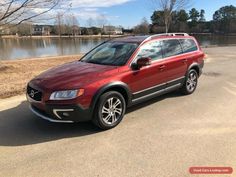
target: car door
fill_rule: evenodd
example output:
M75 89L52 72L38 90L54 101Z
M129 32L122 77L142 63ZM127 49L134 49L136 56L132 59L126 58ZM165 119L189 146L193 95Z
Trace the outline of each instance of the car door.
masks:
M187 59L185 55L183 55L183 53L182 48L178 39L167 39L162 41L163 50L163 54L165 63L165 67L168 72L167 76L168 78L168 83L167 87L171 87L172 86L177 85L183 82L185 78L184 79L187 69Z
M136 62L137 59L145 57L150 57L152 60L151 65L143 67L138 70L132 70L130 74L130 80L129 85L133 93L133 99L138 99L154 93L159 91L165 88L165 84L167 81L167 76L168 74L166 69L165 68L164 61L162 61L163 57L162 47L161 45L161 41L156 40L147 43L140 47L138 53L133 62Z

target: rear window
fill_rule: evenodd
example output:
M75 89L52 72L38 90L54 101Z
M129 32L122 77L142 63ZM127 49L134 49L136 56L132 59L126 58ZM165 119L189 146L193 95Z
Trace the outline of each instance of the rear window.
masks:
M198 48L194 40L192 39L179 39L179 40L181 44L183 49L183 53L186 53L196 51L198 50Z
M164 55L166 58L169 57L181 54L183 53L179 40L175 39L172 39L168 40L163 40L162 44Z

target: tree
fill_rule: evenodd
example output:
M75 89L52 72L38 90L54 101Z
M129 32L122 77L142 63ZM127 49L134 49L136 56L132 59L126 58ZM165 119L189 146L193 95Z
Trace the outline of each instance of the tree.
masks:
M151 20L153 25L164 26L165 25L164 18L163 19L164 15L164 12L162 11L154 11L151 17Z
M13 24L17 25L35 18L48 12L55 8L60 4L62 0L1 0L0 3L0 26L4 28L10 24Z
M191 21L192 22L197 22L200 16L199 12L194 8L192 8L189 13L189 18Z
M235 32L235 30L233 26L233 22L235 25L236 21L236 7L231 5L232 6L226 6L222 7L214 13L213 18L214 24L219 31L228 33L231 32Z
M172 15L173 11L177 11L184 8L189 5L190 1L191 0L152 0L152 2L153 6L157 8L158 10L163 11L163 18L165 26L165 30L167 34L168 33L169 29L172 19Z
M189 12L189 16L190 22L188 23L190 28L190 29L196 27L197 26L200 15L199 11L198 11L194 8L192 8Z
M134 33L137 34L149 34L149 24L146 18L144 18L140 21L142 22L134 28Z
M205 22L206 21L205 16L205 10L201 9L199 17L200 17L199 22Z
M213 18L214 21L227 20L236 19L236 7L232 5L230 6L226 6L222 7L214 13Z
M56 16L55 24L56 28L56 33L60 36L65 33L65 29L64 18L63 16L65 15L61 12L58 12Z
M77 19L73 14L71 18L72 31L72 35L74 35L74 36L80 33L80 28L79 23Z
M17 33L22 36L28 36L32 35L32 24L30 23L21 23L23 24L19 24L17 28Z
M173 11L171 15L171 22L170 24L169 31L186 31L188 27L187 26L187 22L189 18L188 13L184 10L182 9L178 11ZM151 16L152 24L152 32L156 33L157 32L163 32L163 26L165 26L164 19L164 12L162 11L154 11L153 15ZM156 27L156 31L155 29Z
M103 15L98 16L96 20L97 22L98 27L103 28L108 22L108 21L105 15L101 14Z
M66 30L67 28L66 32L68 35L72 35L74 36L78 34L79 34L79 24L77 19L72 13L71 15L67 15L66 18Z
M89 27L88 30L89 35L93 35L93 31L92 27L93 27L95 23L93 19L91 18L90 17L87 21L87 26Z
M189 17L188 13L184 10L183 9L177 12L177 20L181 22L187 22L189 18Z

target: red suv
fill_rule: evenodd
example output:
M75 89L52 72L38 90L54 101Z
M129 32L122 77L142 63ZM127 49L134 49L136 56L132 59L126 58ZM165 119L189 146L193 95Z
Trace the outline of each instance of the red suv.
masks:
M204 63L204 55L195 38L185 33L170 33L150 36L138 36L119 38L108 41L101 44L89 52L79 61L75 61L49 70L43 73L29 82L27 88L27 96L32 111L38 116L52 122L61 122L68 123L92 120L97 126L103 129L109 129L118 125L124 116L127 107L165 93L179 89L185 94L190 94L194 92L197 86L198 79L201 74Z

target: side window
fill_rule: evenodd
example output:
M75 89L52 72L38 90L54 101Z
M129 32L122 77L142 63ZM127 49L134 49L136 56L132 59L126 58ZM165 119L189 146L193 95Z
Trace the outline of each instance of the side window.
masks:
M165 58L173 56L184 53L182 51L182 49L180 43L177 39L171 39L169 40L164 40L162 41L163 45L163 50Z
M153 41L155 42L151 42L146 44L141 47L137 57L139 58L144 57L149 57L153 60L163 59L161 58L163 58L162 53L162 49L161 42L159 41Z
M185 53L196 51L198 50L198 48L194 40L190 39L181 39L179 40L182 46L184 54Z

